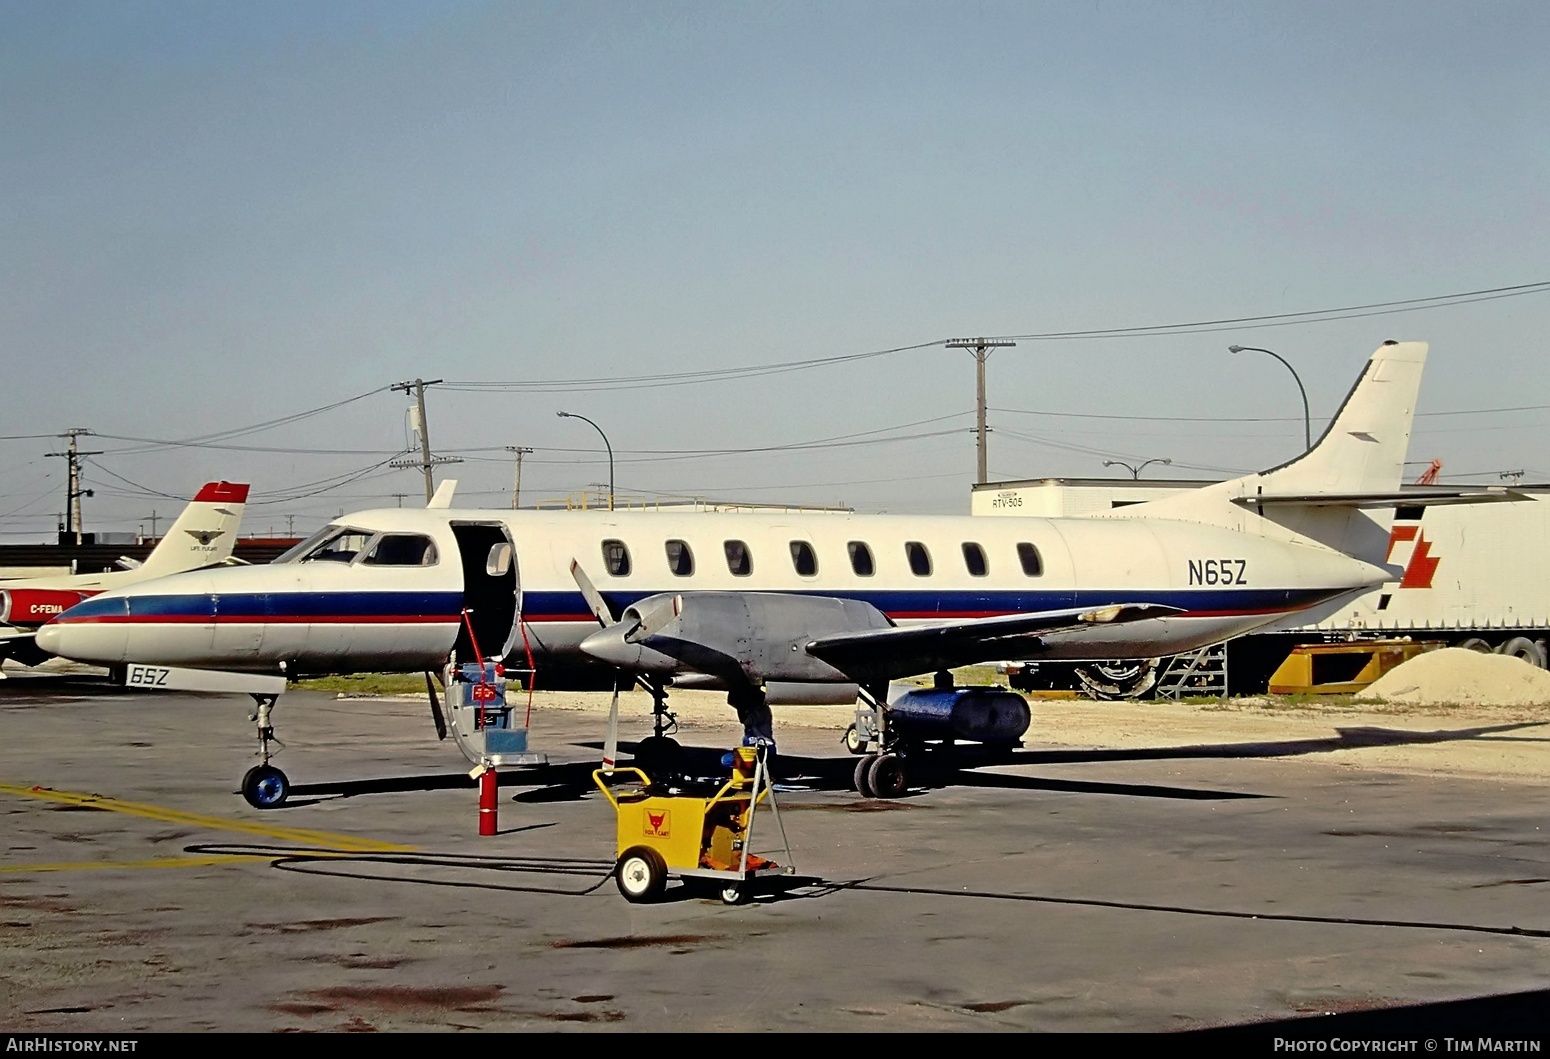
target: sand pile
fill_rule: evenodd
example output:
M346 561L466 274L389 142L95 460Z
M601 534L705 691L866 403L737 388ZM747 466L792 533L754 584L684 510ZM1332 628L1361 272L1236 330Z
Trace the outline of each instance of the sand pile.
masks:
M1356 699L1421 704L1502 705L1512 706L1550 703L1550 673L1518 658L1455 648L1445 648L1419 655L1400 665L1356 695Z

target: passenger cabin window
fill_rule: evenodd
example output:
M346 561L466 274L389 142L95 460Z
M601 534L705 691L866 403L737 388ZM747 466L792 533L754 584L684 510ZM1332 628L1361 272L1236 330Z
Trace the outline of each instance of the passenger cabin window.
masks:
M371 565L396 566L431 566L437 562L437 553L434 543L430 538L413 534L398 534L388 533L381 536L362 562Z
M744 577L751 575L751 556L746 542L739 540L726 540L724 544L724 550L729 572L735 576Z
M623 541L615 539L605 539L601 546L605 569L609 575L617 577L629 576L631 570L631 560L629 550Z
M1025 576L1036 577L1042 575L1042 561L1039 551L1033 544L1025 542L1019 542L1016 547L1020 563Z
M920 542L912 541L905 544L906 554L911 571L918 576L929 576L932 571L932 564L929 552L924 544Z
M797 540L790 542L790 550L795 571L799 576L808 577L816 576L818 569L817 559L813 547L809 542Z
M975 577L983 577L988 575L988 562L983 548L977 543L966 542L962 544L962 549L966 567L969 574Z
M872 553L868 545L863 542L853 541L848 543L849 556L853 571L857 576L868 577L873 576L875 572L875 566Z
M694 565L692 553L686 541L676 539L667 541L665 547L667 560L670 572L678 576L691 576L694 571Z

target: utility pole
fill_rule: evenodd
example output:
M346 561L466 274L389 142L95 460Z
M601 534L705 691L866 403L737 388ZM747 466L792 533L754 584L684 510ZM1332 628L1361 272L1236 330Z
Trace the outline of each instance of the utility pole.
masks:
M992 349L1016 346L1015 342L1004 340L991 340L982 337L975 339L951 340L946 343L946 348L968 349L976 360L976 407L977 411L976 428L978 441L977 452L977 484L985 484L988 479L986 408L986 362Z
M522 460L524 454L533 453L533 449L529 447L515 446L505 446L506 451L515 453L515 470L512 506L514 510L518 508L518 499L519 495Z
M440 379L426 381L417 378L411 382L404 382L390 386L393 391L408 393L412 390L416 400L416 428L421 444L421 461L393 461L389 466L396 467L420 466L423 472L426 501L428 505L434 494L432 466L439 463L462 462L456 458L445 457L433 458L430 450L424 394L425 387L445 381Z
M73 428L58 437L69 437L68 451L46 453L47 457L65 457L68 462L67 506L65 534L72 537L76 546L82 543L82 518L81 497L94 495L94 491L81 489L80 462L82 457L101 454L101 450L85 451L78 450L78 440L80 436L93 434L89 429Z
M295 516L292 513L285 516L287 520L287 536L294 536L294 520Z
M151 533L150 535L152 539L157 539L157 525L159 517L157 512L153 509L150 515L149 519L151 526Z
M392 493L391 495L397 499L397 507L401 509L402 508L403 500L409 494L403 493Z

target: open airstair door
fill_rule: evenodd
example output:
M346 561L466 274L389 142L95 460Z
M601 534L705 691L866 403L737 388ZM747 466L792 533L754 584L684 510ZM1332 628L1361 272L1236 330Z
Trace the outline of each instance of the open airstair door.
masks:
M473 661L477 655L506 657L517 641L520 615L520 587L514 546L505 527L498 523L453 523L452 528L460 550L464 584L463 605L469 617L461 628L454 648L458 662ZM470 637L470 628L477 639L477 653Z

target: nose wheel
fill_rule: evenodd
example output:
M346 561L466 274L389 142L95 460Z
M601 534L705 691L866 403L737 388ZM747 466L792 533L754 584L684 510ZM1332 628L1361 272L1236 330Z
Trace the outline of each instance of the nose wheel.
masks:
M270 764L271 744L281 745L275 737L271 717L278 695L268 694L253 694L257 709L250 719L256 721L260 747L260 764L249 769L242 779L241 792L245 800L256 809L271 809L281 807L288 798L290 785L284 772Z
M279 808L288 799L290 785L287 776L280 770L270 765L264 764L252 768L244 775L241 788L244 799L252 806L259 809Z

